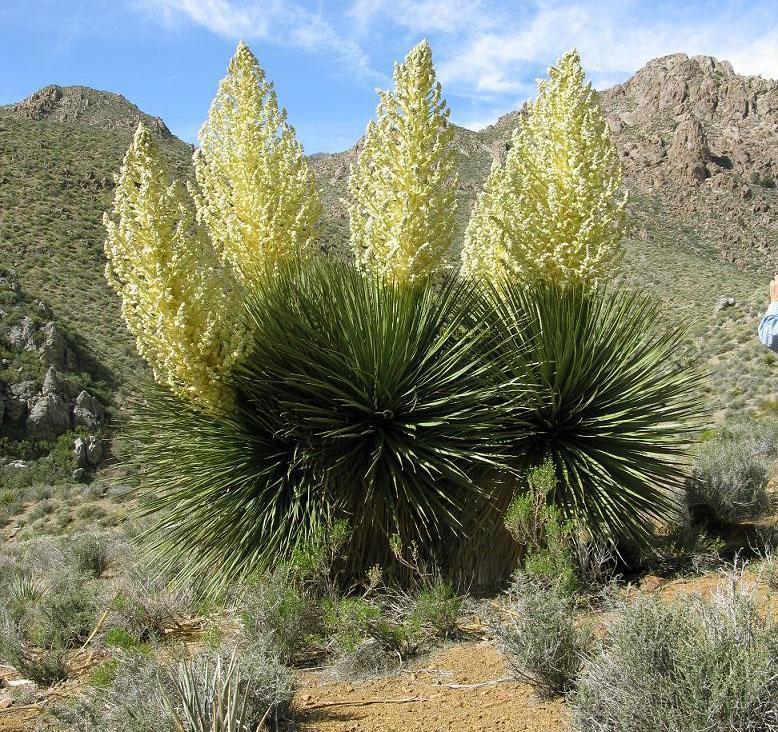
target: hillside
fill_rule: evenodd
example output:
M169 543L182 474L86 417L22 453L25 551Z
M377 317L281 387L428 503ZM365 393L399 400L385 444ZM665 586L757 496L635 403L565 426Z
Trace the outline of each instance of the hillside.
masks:
M600 95L624 163L633 224L623 268L626 279L657 294L667 304L669 316L691 321L700 351L713 368L711 401L716 409L768 408L778 385L772 359L755 340L754 329L775 262L778 227L778 195L773 182L778 173L778 82L736 75L727 62L678 54L651 61L628 81ZM111 203L113 179L137 122L143 118L155 132L178 176L188 176L191 147L172 136L162 121L144 114L121 96L80 87L47 87L17 104L0 108L0 267L15 268L24 292L49 304L57 320L76 333L118 386L138 364L132 341L121 325L117 301L102 277L102 213ZM479 132L457 128L455 142L461 167L458 247L469 210L494 159L504 156L522 113L517 110ZM321 240L326 249L345 254L348 221L343 199L346 194L349 166L359 148L340 153L312 155L327 210ZM721 297L734 298L734 305L716 311Z
M113 192L113 175L118 169L138 121L142 119L154 130L177 173L184 176L189 166L190 147L170 134L163 122L144 114L122 97L81 87L62 88L50 85L17 104L0 108L0 268L15 269L23 290L32 299L40 299L51 307L54 319L78 334L107 372L109 380L118 386L138 363L133 343L121 323L118 302L103 277L103 239L102 212L110 206Z

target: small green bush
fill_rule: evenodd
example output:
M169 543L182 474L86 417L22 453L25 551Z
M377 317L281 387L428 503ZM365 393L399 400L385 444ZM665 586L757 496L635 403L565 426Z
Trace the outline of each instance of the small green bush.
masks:
M277 570L246 582L240 596L240 604L245 632L252 638L265 640L283 661L290 662L298 658L322 631L322 612L319 600L296 581L293 570L288 566L282 566Z
M694 468L688 491L688 500L691 506L702 504L712 509L720 519L734 520L752 517L768 507L767 485L770 475L771 464L778 455L778 419L763 419L730 424L718 432L715 437L698 445L695 454Z
M591 633L589 629L576 624L574 600L565 592L556 587L549 587L536 582L525 581L513 589L510 622L496 624L494 630L509 669L517 678L528 681L541 697L549 697L568 692L573 688L585 654L591 643Z
M456 634L457 624L463 600L461 596L457 595L450 583L438 580L429 587L420 591L416 597L412 613L421 628L430 628L436 637L448 638Z
M582 732L633 732L637 730L661 730L665 732L708 732L715 730L734 732L767 732L778 728L778 625L743 588L734 587L711 598L692 596L670 602L654 597L643 598L625 609L609 628L602 651L587 660L572 699L576 729Z
M576 539L574 522L563 518L559 508L548 502L558 484L552 460L546 460L528 472L526 491L517 495L507 509L505 516L505 525L512 537L525 549L518 573L520 577L571 593L578 589L579 584L574 565L572 548Z

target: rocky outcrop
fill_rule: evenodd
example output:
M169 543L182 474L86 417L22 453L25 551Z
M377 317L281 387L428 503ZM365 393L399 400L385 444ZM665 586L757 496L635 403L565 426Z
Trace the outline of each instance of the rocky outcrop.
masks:
M0 433L41 441L53 440L69 430L81 427L94 433L103 426L105 419L105 410L101 402L83 389L76 398L72 398L73 389L67 381L63 381L54 367L49 367L39 390L35 381L28 380L9 385L0 381ZM101 451L99 440L89 448L90 458L99 462Z
M64 335L54 322L48 321L40 330L42 337L42 343L38 351L42 363L56 369L63 370L67 368L72 368L74 360L72 352Z
M73 410L73 428L83 427L91 431L98 429L103 424L105 417L105 413L103 405L94 397L86 391L81 391L76 398Z
M25 316L18 325L13 326L8 330L7 340L13 348L26 351L36 351L37 349L35 342L35 329L31 317Z
M70 428L70 418L68 406L62 398L57 393L44 393L34 400L27 417L26 424L28 434L34 440L46 441L55 439Z
M686 183L698 185L705 181L709 174L707 167L711 155L704 129L700 121L696 118L689 114L684 114L675 130L672 141L667 149L667 156L672 165Z

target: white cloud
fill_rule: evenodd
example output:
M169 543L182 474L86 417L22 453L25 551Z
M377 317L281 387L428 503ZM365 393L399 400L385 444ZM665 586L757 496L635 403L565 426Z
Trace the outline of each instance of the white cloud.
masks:
M574 46L578 48L585 66L600 89L622 80L653 58L677 52L712 55L732 61L736 71L778 78L778 23L774 18L740 12L706 12L703 6L698 12L673 14L672 10L649 12L646 4L609 0L587 0L575 4L551 0L543 0L536 5L535 12L521 22L472 34L461 43L450 47L438 69L443 82L484 93L504 93L522 87L531 69L552 64L562 53Z
M138 0L139 6L170 26L186 19L216 34L229 39L261 40L311 51L331 54L338 58L345 70L370 78L383 80L384 76L371 68L368 56L356 42L338 33L333 25L321 14L315 13L296 3L279 0Z
M449 34L467 33L494 27L500 22L503 12L497 3L480 0L354 0L347 14L355 22L357 29L363 32L376 22L390 22L419 34L434 32Z

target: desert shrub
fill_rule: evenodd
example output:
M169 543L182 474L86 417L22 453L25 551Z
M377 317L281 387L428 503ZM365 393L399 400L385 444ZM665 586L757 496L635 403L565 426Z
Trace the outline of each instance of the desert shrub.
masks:
M158 663L146 654L130 653L119 656L118 663L106 680L107 684L89 688L73 703L61 702L53 705L50 710L53 724L58 731L87 732L147 732L151 730L162 732L175 732L173 717L164 702L164 692L172 693L172 677L161 672Z
M9 589L0 619L0 658L13 666L23 675L42 685L49 685L67 677L66 662L70 653L88 637L96 622L96 595L94 587L81 575L64 574L52 578L46 583L27 575L20 575Z
M389 668L396 659L407 659L430 647L436 639L451 637L455 632L462 601L449 583L439 580L430 581L411 592L400 588L372 587L365 596L340 597L323 602L323 618L328 640L341 674L359 675ZM367 655L371 653L376 654L372 661Z
M97 684L93 684L73 703L63 702L52 706L51 715L60 729L77 732L164 732L211 730L211 727L200 727L196 708L198 702L206 720L225 718L218 716L227 703L236 695L243 726L217 727L212 729L255 730L262 720L273 721L287 717L294 689L292 675L261 645L251 644L235 649L202 654L189 659L157 660L151 655L134 652L120 653L111 665L100 674ZM231 670L229 677L225 676L224 670Z
M400 285L364 277L344 262L321 258L305 264L280 268L248 305L253 331L252 352L234 374L236 413L210 418L160 394L135 431L148 451L147 510L163 509L152 536L162 562L184 560L192 573L206 568L224 582L289 557L296 546L309 540L330 518L348 515L353 529L346 550L346 578L361 579L371 565L392 563L386 536L399 533L405 546L416 540L430 554L445 551L445 537L458 533L464 510L480 500L479 476L493 467L504 409L497 402L496 359L482 359L483 336L488 323L470 317L479 294L475 286L450 278L442 282Z
M295 580L289 567L283 566L271 573L266 573L255 579L247 581L240 595L239 604L245 632L253 639L264 639L281 659L288 662L295 660L312 644L312 640L320 634L322 627L322 613L319 599L310 593Z
M519 569L521 581L537 582L571 593L578 589L578 579L574 568L572 548L575 540L575 527L572 521L564 520L559 509L547 501L556 487L555 467L551 460L547 460L532 469L528 473L526 490L515 497L507 509L505 516L505 525L510 534L524 550Z
M121 627L134 638L142 642L161 638L165 630L174 627L180 620L193 612L195 600L192 588L184 584L176 585L171 584L170 578L163 574L156 573L138 565L132 565L111 584L111 614L108 627Z
M584 655L590 645L591 633L587 627L578 625L576 621L574 601L569 594L556 587L548 587L536 582L524 581L513 589L510 604L511 613L509 621L497 623L494 628L497 639L510 671L518 678L528 681L540 696L546 697L566 693L574 686L576 676L581 667Z
M701 732L715 729L736 732L766 732L778 726L778 626L743 587L735 587L708 598L693 596L668 602L654 597L644 598L627 607L609 628L602 651L589 657L579 678L577 691L572 698L576 728L582 732L626 732L641 729L669 732Z
M108 544L105 538L92 535L78 537L73 548L73 552L76 568L81 572L95 578L101 577L110 564L110 554Z
M328 631L338 650L342 653L351 653L357 648L370 636L371 627L383 620L381 609L375 605L362 598L357 597L351 598L346 597L327 603L325 607L324 618Z
M430 629L436 637L448 638L456 634L457 622L462 606L463 598L457 594L451 584L438 579L430 587L422 589L416 596L412 612L421 627Z
M767 484L771 473L771 465L778 454L778 420L765 419L731 424L718 431L714 437L699 444L696 449L692 477L689 483L688 498L690 505L702 504L712 509L718 517L727 520L741 519L755 515L768 506Z
M531 383L529 408L511 436L515 470L520 474L548 459L554 464L555 484L547 499L559 507L564 519L573 518L593 536L649 541L651 526L657 521L664 522L678 513L685 476L679 457L684 455L691 437L698 427L701 412L700 373L690 358L683 330L663 326L658 304L644 295L617 288L588 288L539 282L526 287L507 279L491 292L498 316L492 332L515 358L506 375L517 377L522 389Z

